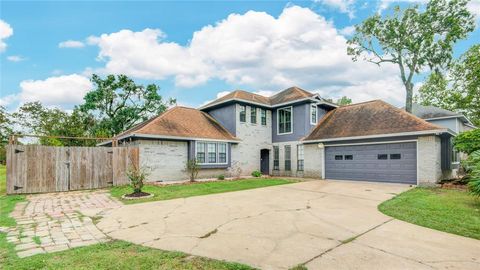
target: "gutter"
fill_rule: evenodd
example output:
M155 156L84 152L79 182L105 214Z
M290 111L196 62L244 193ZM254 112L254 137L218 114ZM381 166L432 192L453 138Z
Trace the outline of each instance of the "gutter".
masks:
M156 139L176 140L183 141L199 141L197 140L204 141L227 142L232 143L238 143L241 141L240 139L236 140L215 139L211 138L191 137L172 136L164 135L153 135L143 134L134 133L130 134L126 134L115 139L119 141L129 138L135 138ZM110 140L108 141L102 142L96 145L98 146L105 145L113 142Z

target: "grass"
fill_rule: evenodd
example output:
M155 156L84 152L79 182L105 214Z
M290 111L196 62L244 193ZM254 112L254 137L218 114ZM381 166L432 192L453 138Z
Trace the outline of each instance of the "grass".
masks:
M191 184L185 184L161 186L149 185L144 186L143 191L149 193L153 193L154 197L145 199L133 200L121 200L126 204L131 204L152 201L164 200L211 194L235 191L251 189L270 186L287 184L296 182L295 180L271 178L253 178L249 179L243 179L231 181L199 182ZM122 195L132 193L132 190L130 186L120 186L111 188L111 195L117 198L121 198Z
M401 220L422 226L446 232L477 239L480 239L480 199L472 196L465 191L434 188L416 188L405 192L383 203L379 206L379 210L385 214Z
M132 244L127 242L114 240L110 242L72 249L60 252L37 255L20 259L15 252L13 244L7 242L5 233L0 233L0 269L10 270L35 269L166 269L170 270L181 269L209 269L242 270L253 269L245 265L194 256L179 252L172 252L155 249ZM0 226L11 227L16 225L15 220L7 216L14 208L16 203L25 200L25 196L17 195L13 195L6 196L5 191L5 166L0 165ZM34 237L34 243L40 243L39 237Z

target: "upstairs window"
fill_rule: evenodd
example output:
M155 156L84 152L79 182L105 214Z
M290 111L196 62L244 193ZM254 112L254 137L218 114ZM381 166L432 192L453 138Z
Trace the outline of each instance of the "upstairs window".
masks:
M288 107L284 108L278 109L277 113L278 125L278 134L287 134L292 133L292 107Z
M221 142L206 142L196 141L195 153L196 159L199 164L226 164L228 159L227 154L227 143Z
M261 109L261 124L265 126L267 125L267 114L266 109Z
M304 169L304 145L297 145L297 171L303 171Z
M240 120L239 118L240 122L244 122L242 123L246 122L246 107L245 105L241 105L240 108L240 116L239 114Z
M279 146L273 146L274 154L273 166L273 170L277 170L278 172L279 168Z
M312 104L310 107L310 120L312 125L316 125L317 123L317 108L316 104Z
M291 171L291 146L289 145L285 145L285 171Z
M250 118L252 124L256 124L257 122L257 108L253 106L250 107L251 115L250 113L251 118L251 120Z

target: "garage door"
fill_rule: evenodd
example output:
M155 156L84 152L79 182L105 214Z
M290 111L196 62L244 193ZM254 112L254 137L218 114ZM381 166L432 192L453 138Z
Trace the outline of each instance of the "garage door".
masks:
M327 179L353 180L416 184L417 174L416 147L416 142L407 142L403 143L377 144L362 145L336 146L326 147L325 152L325 175Z

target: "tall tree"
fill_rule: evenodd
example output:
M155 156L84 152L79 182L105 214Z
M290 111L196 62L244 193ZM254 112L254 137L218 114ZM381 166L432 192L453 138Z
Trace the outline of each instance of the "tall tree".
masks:
M12 132L10 115L9 114L3 106L0 106L0 164L4 164L6 161L6 151L5 146L7 145L9 136Z
M84 98L85 102L79 108L82 112L87 113L93 116L97 119L97 123L93 128L97 131L99 130L104 131L110 136L123 132L139 122L145 120L166 110L168 106L177 103L173 98L166 101L158 94L159 88L156 84L150 84L145 87L141 85L137 85L133 80L124 75L109 75L104 79L94 74L91 79L95 86L95 89L87 93Z
M463 114L469 118L475 125L480 126L480 45L478 44L473 46L455 62L447 72L447 76L440 73L432 73L424 85L419 90L419 94L415 97L416 101L424 105L431 105L458 112Z
M352 99L351 99L346 96L343 96L336 101L337 104L342 106L351 104L352 103Z
M422 11L418 5L412 6L402 10L399 6L394 7L393 14L382 17L378 14L374 15L355 27L356 32L348 42L347 52L355 62L360 56L367 61L379 65L386 63L392 63L398 66L401 79L404 85L406 93L406 111L411 112L412 108L413 86L413 76L428 68L435 70L443 68L449 65L452 58L453 46L457 40L466 38L467 34L475 29L475 21L473 16L467 9L468 0L431 0Z

